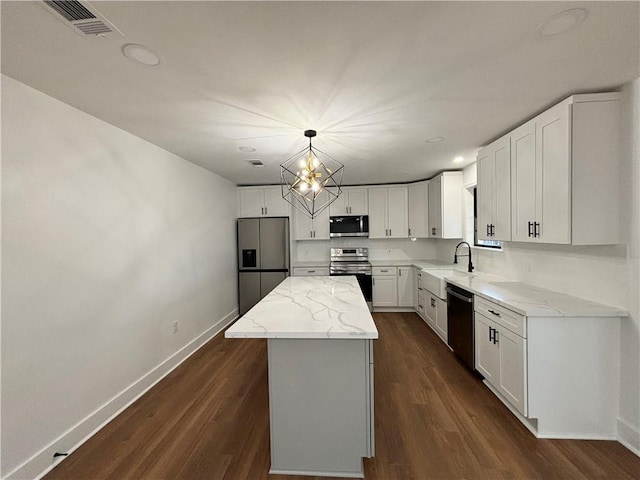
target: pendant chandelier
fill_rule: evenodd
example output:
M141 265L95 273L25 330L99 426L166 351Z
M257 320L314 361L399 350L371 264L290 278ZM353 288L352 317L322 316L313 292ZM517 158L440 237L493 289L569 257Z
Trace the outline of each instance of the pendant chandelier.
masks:
M281 179L282 197L295 208L303 212L312 219L329 206L341 193L341 186L344 165L327 154L312 146L311 140L318 133L314 130L305 130L304 135L309 138L309 145L281 164Z

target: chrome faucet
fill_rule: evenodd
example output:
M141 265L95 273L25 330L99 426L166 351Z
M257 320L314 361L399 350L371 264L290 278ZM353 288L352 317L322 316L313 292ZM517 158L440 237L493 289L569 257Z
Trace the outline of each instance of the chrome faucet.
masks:
M468 242L464 241L462 241L456 246L454 254L454 264L458 264L458 256L468 256L468 272L473 272L474 268L472 261L472 255L471 248ZM466 244L468 248L468 254L464 255L458 255L458 249L462 244Z

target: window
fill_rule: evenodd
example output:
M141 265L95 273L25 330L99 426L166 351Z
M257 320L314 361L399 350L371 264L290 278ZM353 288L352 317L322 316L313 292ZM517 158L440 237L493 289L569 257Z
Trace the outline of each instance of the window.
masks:
M474 246L480 246L489 248L502 249L502 242L495 240L479 240L478 237L477 209L477 188L473 187L473 202L474 224Z

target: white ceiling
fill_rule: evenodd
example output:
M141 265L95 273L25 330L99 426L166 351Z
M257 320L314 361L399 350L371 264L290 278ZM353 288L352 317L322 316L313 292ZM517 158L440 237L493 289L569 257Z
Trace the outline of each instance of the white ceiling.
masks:
M125 34L102 38L77 36L39 2L1 2L2 72L18 80L179 155L238 184L279 183L279 164L307 144L302 132L310 127L319 131L314 144L345 164L344 184L399 182L427 178L444 169L458 168L473 161L476 150L544 108L573 93L611 90L639 76L640 2L146 2L93 2L93 6ZM590 15L582 25L557 37L542 37L535 31L547 18L568 8L586 7ZM143 67L123 57L121 47L128 43L143 44L155 51L163 60L159 67ZM267 168L252 168L244 160L260 158ZM425 140L440 135L447 140L432 145ZM254 153L241 153L239 146L255 147ZM458 155L466 157L463 165L451 162Z

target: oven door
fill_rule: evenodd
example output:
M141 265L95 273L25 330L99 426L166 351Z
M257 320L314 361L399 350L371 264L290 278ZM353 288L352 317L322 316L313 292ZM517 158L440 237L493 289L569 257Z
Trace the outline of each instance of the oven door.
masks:
M331 272L329 276L355 276L359 284L364 297L366 301L370 311L372 311L372 274L340 273Z

